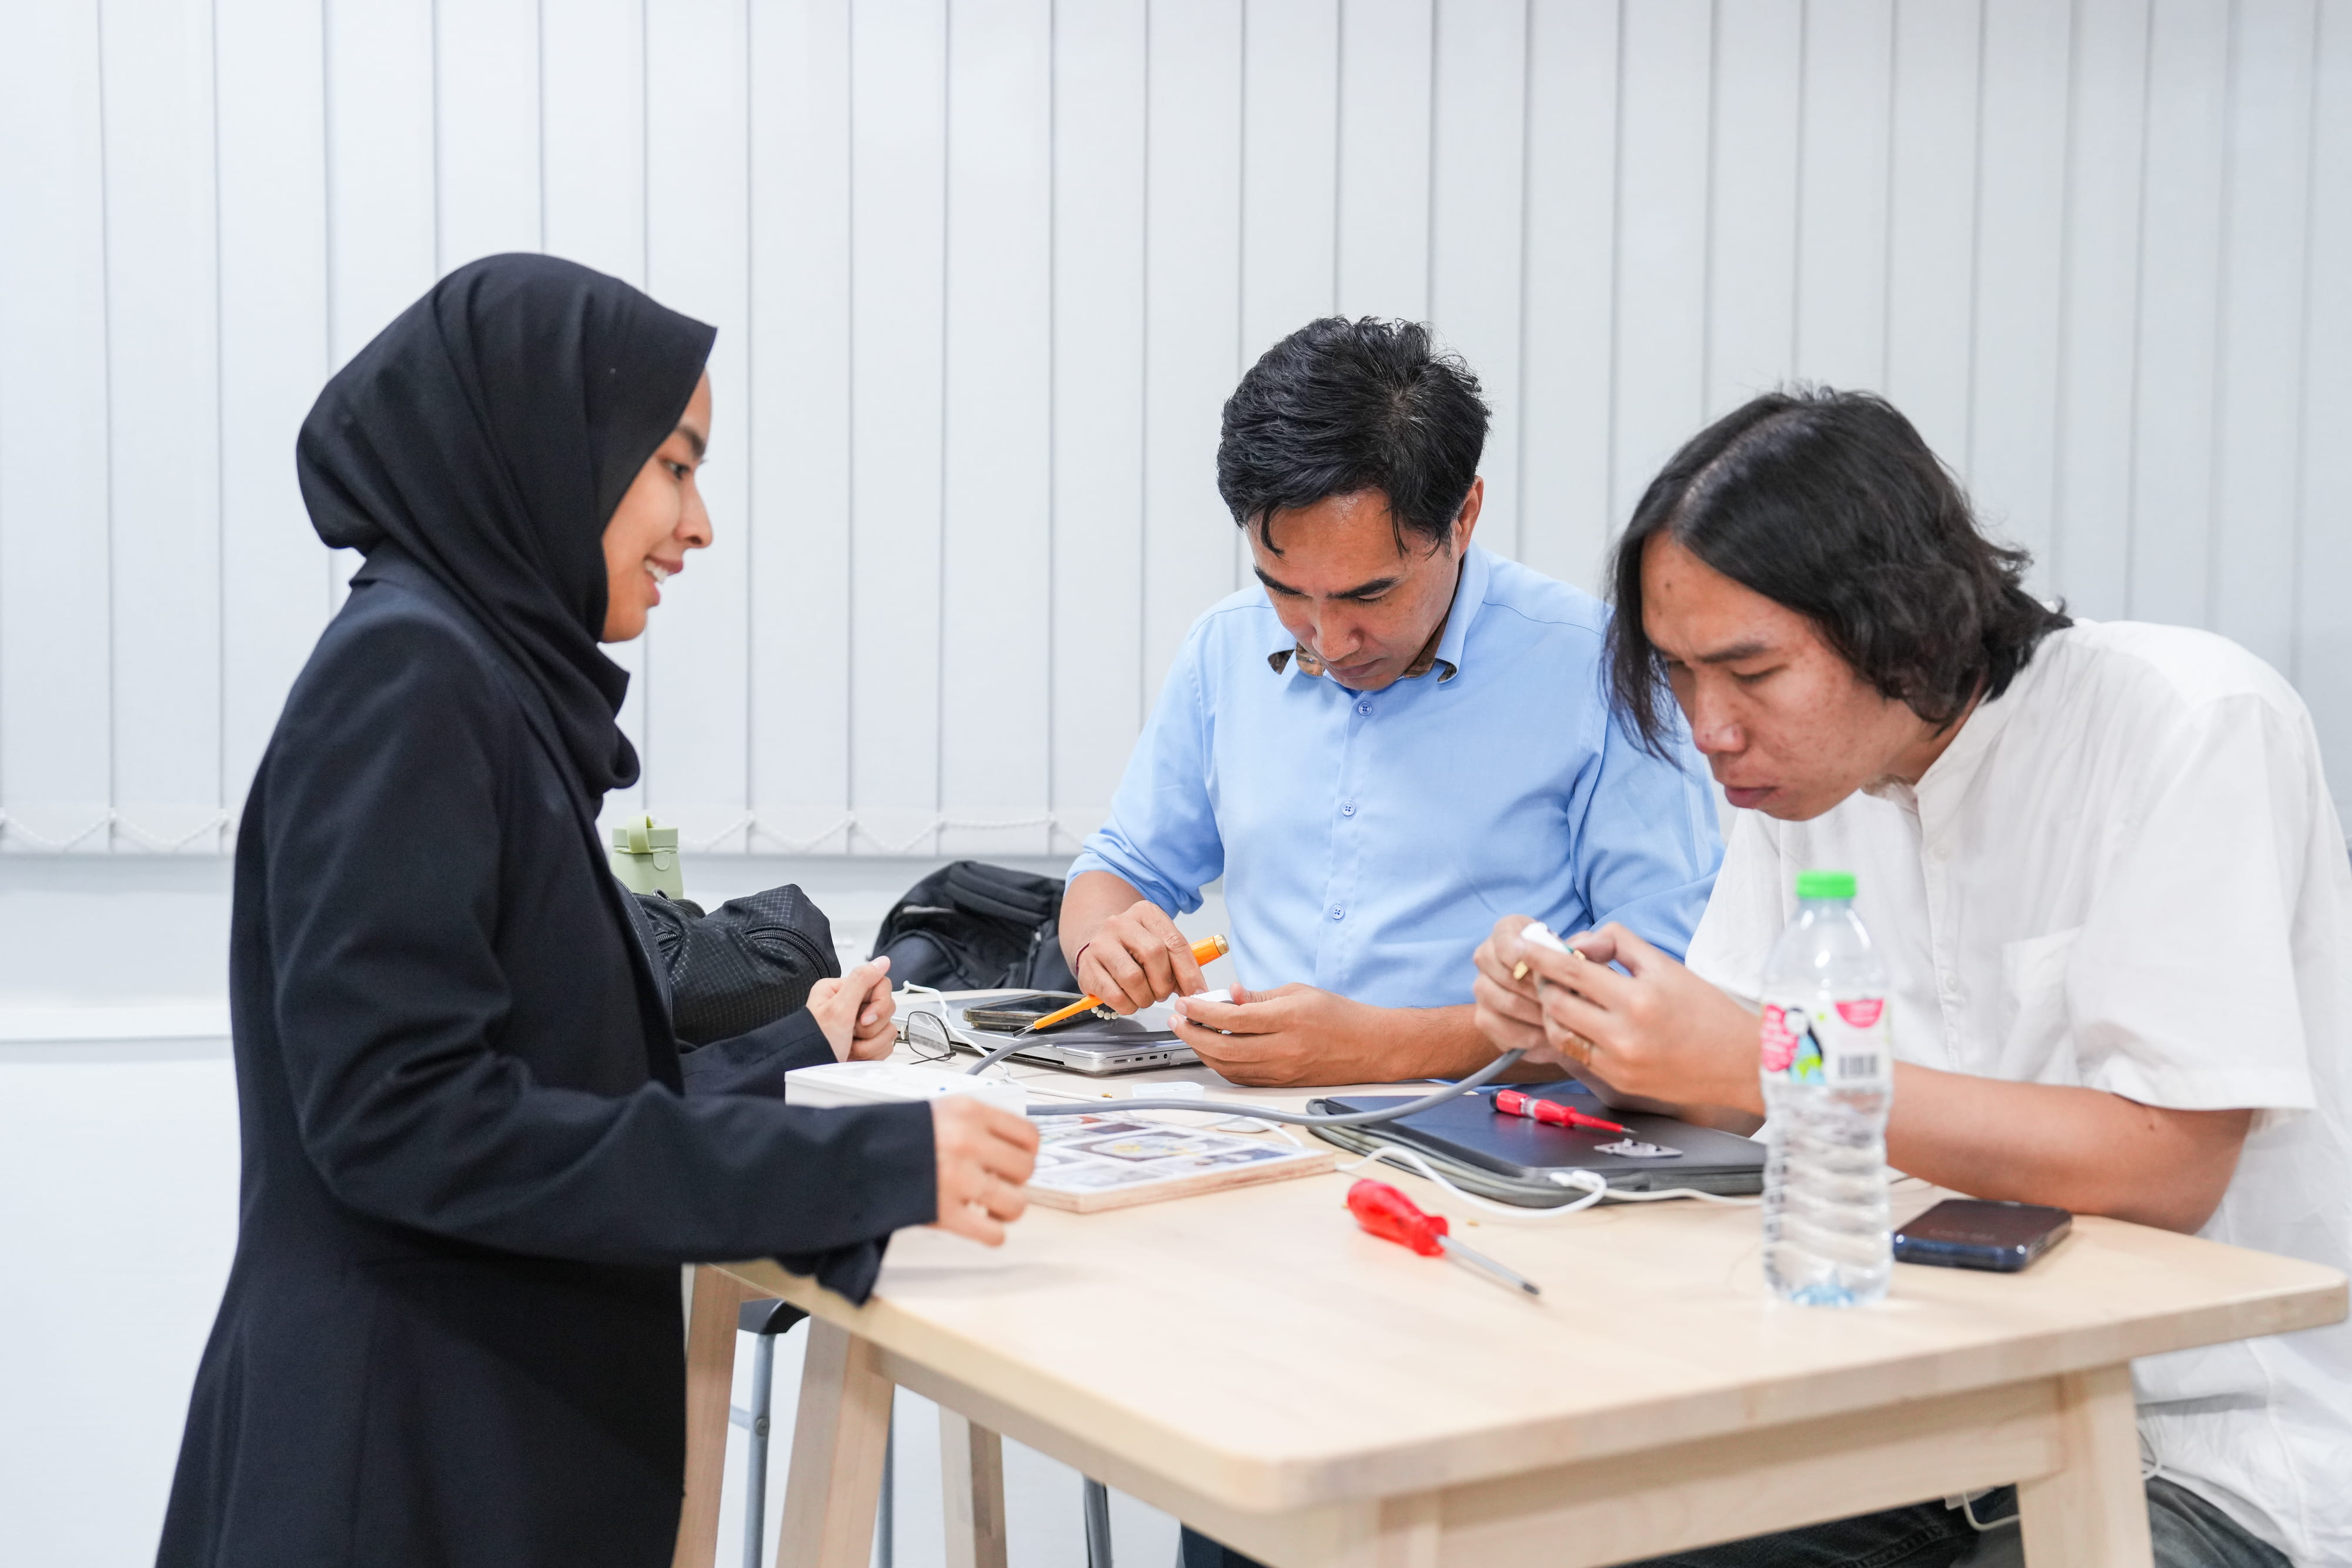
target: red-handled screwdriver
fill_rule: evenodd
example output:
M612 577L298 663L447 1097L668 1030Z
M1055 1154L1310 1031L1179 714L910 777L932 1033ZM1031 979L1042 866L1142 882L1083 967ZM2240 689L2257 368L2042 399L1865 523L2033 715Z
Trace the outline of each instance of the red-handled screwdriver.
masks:
M1360 1178L1351 1186L1345 1203L1363 1229L1377 1237L1397 1242L1423 1256L1447 1256L1535 1297L1541 1291L1531 1281L1448 1236L1448 1219L1423 1212L1396 1186L1379 1181Z
M1629 1134L1631 1129L1621 1124L1590 1115L1555 1101L1535 1097L1516 1090L1503 1090L1496 1092L1493 1102L1496 1111L1565 1127Z

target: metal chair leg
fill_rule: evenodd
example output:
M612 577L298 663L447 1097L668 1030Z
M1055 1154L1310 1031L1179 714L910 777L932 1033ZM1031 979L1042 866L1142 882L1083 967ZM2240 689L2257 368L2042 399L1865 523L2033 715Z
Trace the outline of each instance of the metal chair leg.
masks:
M893 1568L895 1550L895 1396L893 1416L886 1437L885 1460L877 1510L876 1534L876 1568Z
M1106 1484L1089 1478L1083 1478L1083 1501L1088 1568L1112 1568L1112 1547L1108 1490Z
M747 1301L739 1307L739 1331L756 1336L749 1408L730 1406L730 1423L745 1428L748 1439L744 1511L743 1568L761 1568L764 1551L765 1495L768 1467L774 1338L804 1318L806 1314L778 1299Z
M761 1333L756 1336L748 1427L747 1479L744 1504L743 1568L761 1568L763 1553L764 1504L768 1467L774 1335Z

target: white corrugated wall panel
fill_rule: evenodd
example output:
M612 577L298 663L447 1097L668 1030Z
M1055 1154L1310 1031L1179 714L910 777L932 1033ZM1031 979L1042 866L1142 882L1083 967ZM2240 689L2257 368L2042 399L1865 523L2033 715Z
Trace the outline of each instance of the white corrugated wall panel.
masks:
M1009 854L1071 850L1105 810L1129 742L1188 624L1247 572L1213 482L1217 413L1236 375L1276 337L1320 311L1422 316L1474 363L1496 407L1485 542L1588 586L1650 473L1683 438L1756 390L1791 377L1885 391L1971 484L1988 518L2038 555L2036 582L2086 612L2211 625L2282 666L2305 691L2339 776L2352 777L2352 465L2340 437L2352 413L2352 0L27 0L0 20L0 849L217 852L291 677L351 570L308 537L290 471L293 431L320 381L444 271L493 250L546 247L623 276L719 326L711 501L718 530L643 642L614 652L637 676L625 716L647 769L613 810L650 808L712 850Z

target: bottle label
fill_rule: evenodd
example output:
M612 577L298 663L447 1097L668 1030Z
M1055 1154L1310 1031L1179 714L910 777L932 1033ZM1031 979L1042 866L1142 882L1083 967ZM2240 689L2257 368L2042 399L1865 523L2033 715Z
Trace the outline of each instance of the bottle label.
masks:
M1840 1087L1883 1084L1891 1078L1891 1049L1883 998L1845 998L1808 1009L1768 1003L1763 1008L1760 1035L1760 1066L1765 1074L1789 1082Z

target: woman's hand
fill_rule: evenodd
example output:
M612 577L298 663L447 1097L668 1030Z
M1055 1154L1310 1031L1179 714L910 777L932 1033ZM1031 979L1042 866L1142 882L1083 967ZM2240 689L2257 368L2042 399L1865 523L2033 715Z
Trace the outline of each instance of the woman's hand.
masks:
M818 979L809 994L807 1008L824 1033L837 1061L868 1061L887 1059L895 1048L894 999L887 978L889 960L886 957L856 965L844 977Z
M966 1094L943 1094L931 1100L938 1190L936 1228L994 1247L1003 1242L1005 1224L1020 1217L1026 1207L1025 1185L1034 1169L1040 1135L1030 1118L997 1109Z

